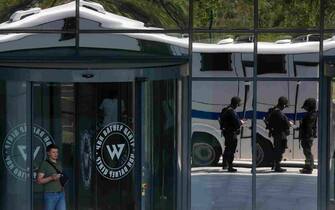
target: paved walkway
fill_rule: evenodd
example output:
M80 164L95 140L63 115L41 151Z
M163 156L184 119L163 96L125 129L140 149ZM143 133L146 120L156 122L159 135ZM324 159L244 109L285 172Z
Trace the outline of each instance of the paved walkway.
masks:
M203 167L192 169L192 210L250 210L252 199L251 193L252 189L252 177L250 168L238 168L238 173L229 173L218 167ZM256 185L256 200L257 210L317 210L317 171L310 175L303 175L298 173L299 168L286 168L289 170L284 173L277 173L271 172L269 168L257 168Z

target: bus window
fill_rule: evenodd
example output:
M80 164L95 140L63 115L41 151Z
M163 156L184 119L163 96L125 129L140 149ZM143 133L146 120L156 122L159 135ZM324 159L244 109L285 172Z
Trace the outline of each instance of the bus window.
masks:
M200 71L232 71L231 62L232 53L201 53L201 67Z
M310 35L308 41L320 41L320 35L318 34L312 34L314 35Z
M258 57L258 64L257 73L258 75L265 74L275 73L286 74L287 72L286 68L285 67L285 56L280 54L259 54Z

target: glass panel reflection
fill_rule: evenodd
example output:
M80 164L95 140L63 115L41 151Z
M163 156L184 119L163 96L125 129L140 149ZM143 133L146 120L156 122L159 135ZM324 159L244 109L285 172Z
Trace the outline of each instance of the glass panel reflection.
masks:
M0 160L0 185L2 189L2 192L0 196L0 209L8 210L6 209L18 210L25 206L26 209L30 209L31 202L30 199L31 192L29 170L30 166L30 138L27 138L27 134L29 127L27 127L26 115L27 111L27 91L26 82L14 81L0 81L0 96L1 100L0 107L0 143L1 147Z
M284 77L297 78L301 77L306 78L315 78L319 77L319 50L320 34L309 34L305 35L297 34L259 34L258 51L258 66L257 73L258 77Z
M335 129L335 81L332 81L331 83L330 112L329 131L330 131L329 138L329 152L330 156L329 163L330 170L328 171L329 175L329 184L328 188L330 193L329 198L330 196L329 207L330 209L335 208L335 137L334 133Z
M90 48L91 49L115 50L114 54L126 56L132 56L137 55L143 57L156 55L165 56L186 56L188 53L188 38L182 38L180 34L138 34L134 33L120 34L105 33L99 34L93 33L95 34L80 34L80 47L85 49L86 47L88 53Z
M20 65L20 61L19 63L18 60L23 59L27 62L27 60L33 63L37 61L38 65L42 65L46 62L50 62L50 60L65 60L73 58L75 54L75 35L66 33L58 34L44 34L12 33L10 34L0 34L0 58L9 62L14 61L16 65ZM23 64L24 68L27 65Z
M231 77L238 78L253 77L253 60L254 36L250 34L233 34L211 33L199 33L194 35L193 44L193 67L192 71L193 77L199 78L214 77Z
M121 123L128 126L130 130L134 129L134 122L132 102L133 100L133 87L131 83L90 84L77 84L76 91L76 100L77 104L75 117L77 124L77 140L81 143L77 145L77 154L81 157L77 159L77 164L79 168L76 175L80 178L77 183L77 188L78 192L77 199L79 209L90 209L103 210L120 209L131 210L135 208L135 201L134 170L129 170L129 173L121 177L117 174L111 172L120 166L119 164L124 162L127 158L125 154L132 154L133 150L126 146L121 147L124 143L118 134L113 132L104 142L101 150L97 151L100 132L108 132L104 130L111 123ZM107 170L110 172L106 173L101 169ZM98 161L99 156L103 162ZM120 145L117 148L116 143Z
M45 147L53 142L60 147L60 161L64 171L69 178L69 182L64 189L67 209L72 209L76 207L80 209L120 209L131 210L135 208L134 175L131 166L134 161L134 149L130 148L131 142L125 146L123 135L133 139L131 132L126 132L121 135L116 132L109 130L111 123L117 123L128 131L133 130L133 111L132 106L133 90L131 83L87 84L35 83L33 89L34 124L39 125L36 129L36 133L43 134L43 145L36 145L40 150L34 164L38 168L46 157ZM34 210L42 209L45 204L43 198L47 189L43 183L34 183ZM100 136L107 132L111 132L110 136L106 136L103 145L100 150L99 144Z
M329 171L327 172L329 177L328 189L329 191L329 202L328 200L329 209L335 208L335 143L334 139L335 139L334 133L335 123L335 96L334 65L335 61L333 56L335 55L335 50L333 45L334 41L333 34L325 34L325 38L329 38L324 40L323 44L324 50L324 58L325 58L324 62L326 73L326 75L331 77L332 81L330 82L329 101L328 100L329 106L329 113L330 115L328 124L329 133L329 137L328 141L329 147L328 153L329 151L328 163Z
M40 148L37 153L38 155L34 160L34 167L37 169L39 174L41 172L42 162L48 158L46 150L47 146L55 143L59 148L59 163L61 164L63 171L69 178L69 182L64 188L66 205L69 209L74 208L74 195L72 192L75 188L74 153L75 149L74 110L74 86L70 84L61 84L35 83L33 86L33 112L34 134L38 136L41 141L37 141L33 148ZM34 196L33 194L34 201L33 202L35 210L43 209L44 204L44 194L45 190L51 190L47 186L40 183L34 182L33 188ZM49 176L48 172L45 172L45 177Z
M27 0L15 1L6 0L0 2L0 29L19 29L23 28L36 29L72 30L75 30L76 25L75 22L75 1L70 2L66 0L44 1L46 0L28 1Z
M177 119L178 114L177 109L177 83L174 79L169 81L155 81L146 83L144 93L146 97L144 97L144 123L144 136L143 140L144 146L142 165L142 209L150 210L152 209L173 210L177 209L177 175L178 171L177 162L177 146L180 142L177 141L178 136Z
M88 20L92 19L100 25L92 24L86 24L79 27L82 29L98 29L97 26L101 29L143 29L143 27L148 27L152 29L188 29L188 8L189 0L183 0L156 1L138 0L113 1L103 0L95 0L94 2L86 1L81 1L80 13L80 17L84 19L83 23Z
M320 0L312 1L307 0L293 1L281 1L263 0L259 0L259 27L264 28L311 28L319 26L320 8Z
M326 0L324 1L325 7L324 5L325 10L324 25L325 28L334 28L335 26L335 2L331 0Z
M257 87L257 158L261 157L261 161L257 160L257 177L256 182L257 200L256 204L258 209L317 209L317 154L318 142L317 138L318 82L306 81L259 81Z
M252 0L247 1L243 0L231 0L207 1L201 0L199 1L193 1L194 12L193 21L194 27L197 28L213 29L220 28L232 28L236 29L253 28L253 7L254 1Z
M252 102L252 83L245 81L193 81L192 88L192 168L192 209L196 210L205 209L251 209L251 167L252 163L251 158L251 136ZM219 122L218 118L221 118L221 127ZM222 135L220 127L224 130ZM243 119L243 123L239 121Z

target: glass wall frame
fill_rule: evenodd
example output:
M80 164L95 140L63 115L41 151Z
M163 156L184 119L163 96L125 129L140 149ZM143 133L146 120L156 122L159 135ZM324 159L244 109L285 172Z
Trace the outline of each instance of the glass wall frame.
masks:
M325 32L334 33L335 31L332 21L332 16L328 14L327 3L333 3L329 0L320 0L319 16L313 25L318 27L308 28L295 27L287 28L279 28L275 29L269 28L263 28L259 25L260 21L259 13L260 3L258 0L253 1L253 22L251 28L243 29L225 28L205 29L196 27L193 22L195 17L195 7L193 1L195 0L190 0L188 10L189 14L188 23L189 27L181 29L145 30L128 29L122 30L115 30L111 29L107 30L81 30L80 26L79 9L80 5L78 0L76 0L75 17L75 27L71 27L63 29L55 28L42 28L38 29L34 28L14 28L8 29L4 28L0 29L0 33L15 32L29 33L27 32L50 33L60 33L65 31L76 37L76 43L75 48L78 49L80 41L80 33L165 33L178 33L182 34L187 33L191 40L194 33L205 33L209 32L224 33L242 33L240 32L251 34L254 36L254 55L255 61L252 68L257 69L257 55L258 57L257 47L259 34L264 33L294 33L311 34L315 33L320 34L320 58L319 56L320 64L320 74L318 79L311 79L319 82L319 102L321 108L319 124L319 133L323 134L319 138L319 159L320 161L318 181L318 209L325 209L329 198L328 192L324 190L328 185L328 177L325 172L328 166L327 161L329 154L326 152L328 139L326 126L328 122L324 119L327 118L326 108L327 110L326 92L328 83L323 70L324 59L322 50ZM251 78L253 82L254 95L257 99L257 81L275 81L279 79L275 77L259 78L255 72ZM253 194L253 209L257 209L255 196L256 194L256 187L253 183L252 196ZM256 182L256 163L253 157L253 182ZM192 60L192 42L190 40L188 57L191 62ZM254 157L256 157L256 144L252 143L252 153ZM254 108L253 121L256 122L256 101L253 105ZM256 127L254 123L253 130L253 139L256 139ZM185 116L191 121L191 113ZM310 82L311 78L300 78L305 80ZM223 78L220 79L216 79L216 81L227 81ZM190 76L192 76L192 66L190 66ZM189 208L191 202L190 197L188 197ZM189 95L192 95L191 88L189 88ZM191 128L189 128L189 136L191 136ZM284 80L289 80L286 78L278 78ZM188 182L190 183L189 177Z

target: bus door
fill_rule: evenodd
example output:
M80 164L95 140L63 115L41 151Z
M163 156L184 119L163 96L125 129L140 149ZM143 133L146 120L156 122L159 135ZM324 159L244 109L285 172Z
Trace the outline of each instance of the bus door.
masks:
M303 159L304 157L302 153L297 151L302 151L299 141L299 128L298 130L299 122L302 117L302 113L305 112L301 107L305 99L309 97L317 97L317 91L318 85L314 82L305 82L307 81L302 82L298 80L296 81L290 81L290 90L294 91L294 94L290 95L291 96L290 101L293 102L294 108L294 112L291 121L292 119L297 127L293 129L293 133L292 140L293 138L292 149L292 159ZM305 77L310 77L314 75L318 70L319 62L303 61L293 61L293 74L294 78Z
M242 111L241 118L244 119L248 119L246 123L241 129L240 139L241 139L239 146L239 151L241 160L242 159L251 159L252 156L250 148L252 136L252 97L252 82L250 81L239 81L239 86L241 90L239 94L241 99L242 99ZM248 72L247 69L252 68L253 70L254 63L253 61L243 60L242 59L242 64L243 74L244 78L248 76Z

